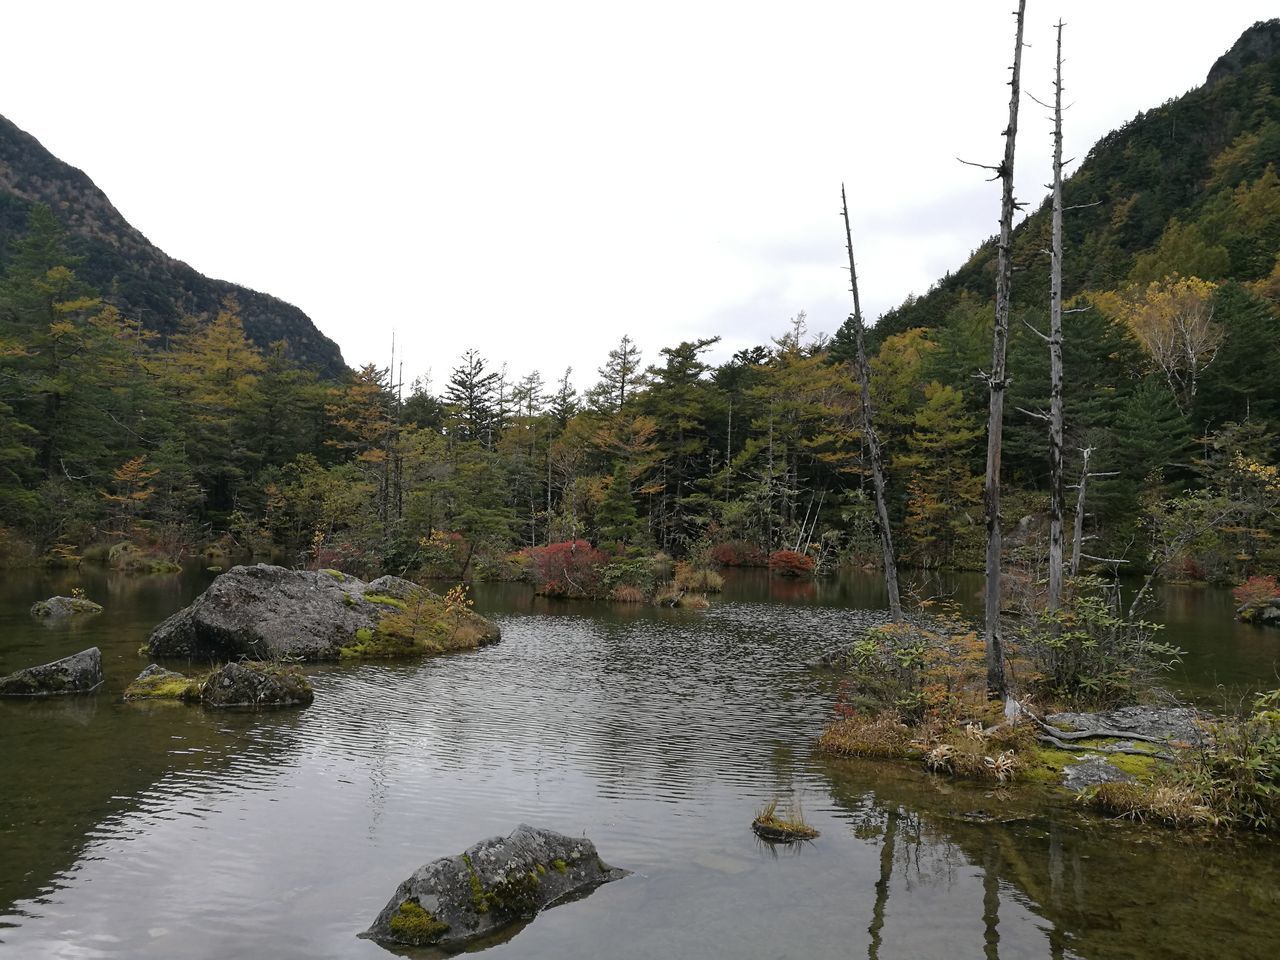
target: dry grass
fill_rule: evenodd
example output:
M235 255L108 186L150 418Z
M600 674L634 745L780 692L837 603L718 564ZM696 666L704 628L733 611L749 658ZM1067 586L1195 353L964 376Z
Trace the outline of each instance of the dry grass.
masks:
M723 589L724 579L722 575L717 572L706 567L697 566L683 561L675 566L675 585L683 590L700 593L718 593Z
M894 711L886 711L872 717L858 713L838 718L829 725L819 738L818 747L822 752L833 755L873 758L900 758L910 755L913 738L911 730L902 723Z
M819 836L819 832L808 823L798 802L794 801L790 804L786 816L779 816L778 811L778 800L775 798L764 805L758 813L752 823L752 829L762 838L777 842L791 842L799 840L809 840Z
M610 591L609 598L614 601L628 603L643 603L646 599L644 591L639 587L629 584L618 584Z
M1144 822L1154 822L1173 827L1201 827L1218 825L1219 819L1195 791L1185 786L1168 784L1153 785L1122 782L1103 783L1082 795L1082 799L1090 808L1107 815Z

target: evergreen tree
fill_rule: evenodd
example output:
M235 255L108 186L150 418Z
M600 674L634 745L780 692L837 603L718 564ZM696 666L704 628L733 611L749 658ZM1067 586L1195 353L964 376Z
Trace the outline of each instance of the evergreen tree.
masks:
M496 414L495 405L501 372L487 370L487 361L474 349L468 349L450 375L443 397L451 412L451 431L458 439L466 441L483 441L491 447L493 422Z
M621 410L629 399L643 383L640 349L628 335L624 335L618 347L609 352L606 364L598 370L601 380L590 392L588 396L594 408L605 413L615 413Z
M615 465L612 478L596 513L599 540L602 544L631 545L640 539L643 529L636 511L625 464L620 461Z

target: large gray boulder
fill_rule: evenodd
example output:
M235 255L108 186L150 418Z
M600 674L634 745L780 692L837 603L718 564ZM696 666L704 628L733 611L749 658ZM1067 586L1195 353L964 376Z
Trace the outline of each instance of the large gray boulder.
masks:
M161 623L150 636L147 648L152 655L213 660L251 659L331 660L346 656L386 656L472 647L499 640L499 628L468 610L448 610L443 600L424 588L400 578L386 577L367 583L336 571L301 571L265 564L235 567L219 576L191 605ZM406 616L414 620L407 629Z
M510 835L481 841L459 856L441 858L421 867L401 885L374 922L361 936L386 945L431 946L452 950L498 933L505 927L533 918L539 911L582 896L603 884L627 876L627 871L610 867L600 860L593 842L522 824Z
M95 646L74 655L49 663L24 669L0 678L0 696L46 696L85 693L91 692L103 683L101 651Z
M94 614L102 611L102 606L83 597L74 597L57 596L34 603L30 609L31 615L37 617L61 618L81 614Z

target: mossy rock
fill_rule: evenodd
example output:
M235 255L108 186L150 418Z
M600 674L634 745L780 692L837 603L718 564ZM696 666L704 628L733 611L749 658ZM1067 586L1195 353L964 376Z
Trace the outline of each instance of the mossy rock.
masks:
M151 655L212 661L248 659L300 661L398 657L473 648L500 639L498 627L460 604L455 605L409 581L387 576L368 583L337 571L300 571L264 564L234 567L216 578L196 601L155 628L148 642Z
M402 902L394 915L390 918L389 927L399 942L415 946L427 946L435 943L450 929L450 925L438 920L415 900L410 899Z
M135 680L130 683L123 694L126 701L147 700L167 700L187 702L197 702L200 698L200 694L203 678L193 678L164 668L154 663L144 669Z
M35 602L30 609L30 615L41 618L56 618L87 614L96 614L102 612L103 607L99 604L82 597L72 597L56 596L49 599Z
M513 833L479 842L457 856L440 858L419 868L399 888L363 936L386 945L420 946L430 944L453 952L481 939L489 942L504 929L532 919L540 910L586 894L598 886L627 875L602 863L592 842L521 824Z

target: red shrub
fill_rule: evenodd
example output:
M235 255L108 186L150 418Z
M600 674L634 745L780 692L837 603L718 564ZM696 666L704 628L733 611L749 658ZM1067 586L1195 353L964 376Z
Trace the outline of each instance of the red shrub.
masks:
M1243 606L1261 603L1280 597L1280 584L1275 576L1252 576L1244 583L1234 588L1233 593L1237 603Z
M781 550L771 553L768 559L768 565L771 571L780 576L797 577L807 576L812 573L815 565L813 559L805 554L790 550Z
M529 548L527 552L531 558L534 583L538 593L549 596L588 598L600 596L601 586L601 571L609 562L609 556L582 540L555 543L542 547Z
M711 559L722 566L741 567L762 567L767 565L768 561L766 553L760 547L745 541L730 541L714 545L710 551Z

